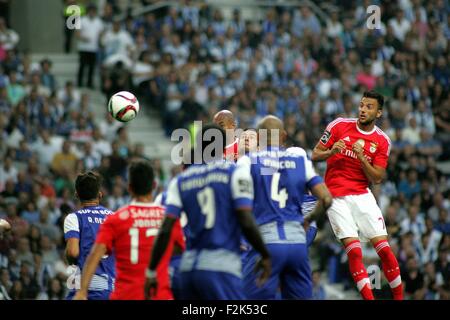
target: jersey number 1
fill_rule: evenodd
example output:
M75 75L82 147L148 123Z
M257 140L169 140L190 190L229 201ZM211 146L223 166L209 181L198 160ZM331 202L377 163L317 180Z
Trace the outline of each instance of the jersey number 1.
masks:
M288 196L286 188L279 190L278 191L279 187L280 174L279 172L275 172L272 177L271 188L271 199L278 202L280 208L284 208L286 206L286 202L288 198Z
M141 231L137 228L130 228L129 230L129 234L131 239L130 244L130 261L133 265L138 263L139 255L139 231ZM147 237L156 236L158 232L158 229L153 228L149 228L145 230L145 236Z

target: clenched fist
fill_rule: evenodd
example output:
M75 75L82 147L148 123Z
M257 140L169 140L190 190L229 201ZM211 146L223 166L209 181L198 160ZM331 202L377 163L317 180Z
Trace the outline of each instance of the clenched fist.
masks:
M346 146L344 140L340 139L340 140L333 144L333 145L331 149L332 154L334 155L340 152L346 148Z

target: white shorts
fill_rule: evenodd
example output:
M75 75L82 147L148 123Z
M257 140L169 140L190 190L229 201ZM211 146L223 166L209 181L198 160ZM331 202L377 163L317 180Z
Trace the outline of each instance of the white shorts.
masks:
M351 237L358 238L364 242L379 236L386 236L387 234L385 223L380 209L377 204L374 196L370 191L366 194L337 197L333 199L331 207L328 209L327 214L335 236L339 239Z

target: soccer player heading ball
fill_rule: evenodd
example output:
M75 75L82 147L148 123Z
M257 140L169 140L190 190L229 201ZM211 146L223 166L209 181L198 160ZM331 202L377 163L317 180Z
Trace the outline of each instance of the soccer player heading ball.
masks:
M369 182L377 184L381 182L386 175L386 169L391 146L390 138L374 123L382 116L384 100L383 96L373 91L364 92L360 102L358 119L351 119L339 118L330 123L313 151L312 161L327 161L327 168L325 176L325 182L334 198L331 206L328 211L328 216L335 235L344 244L349 263L349 268L352 276L363 298L368 300L374 299L366 269L362 261L362 253L360 240L365 241L370 240L382 262L382 268L391 288L394 299L403 300L403 293L399 265L388 243L386 228L382 214L373 195L368 187Z

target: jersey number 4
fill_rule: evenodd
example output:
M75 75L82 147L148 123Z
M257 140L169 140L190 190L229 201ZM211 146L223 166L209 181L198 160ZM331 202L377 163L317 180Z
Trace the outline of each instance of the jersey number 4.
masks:
M215 198L214 191L211 187L206 187L201 191L197 193L197 200L200 207L201 211L206 217L205 225L205 229L212 229L215 223Z
M286 205L286 201L287 203L288 196L286 188L282 188L280 191L279 188L280 172L275 172L272 177L271 188L271 199L278 202L280 208L284 208Z
M139 260L139 236L140 230L137 228L130 228L129 230L129 234L131 239L130 244L130 262L133 264L137 264ZM145 236L147 237L156 236L158 232L158 229L153 228L149 228L145 230Z

